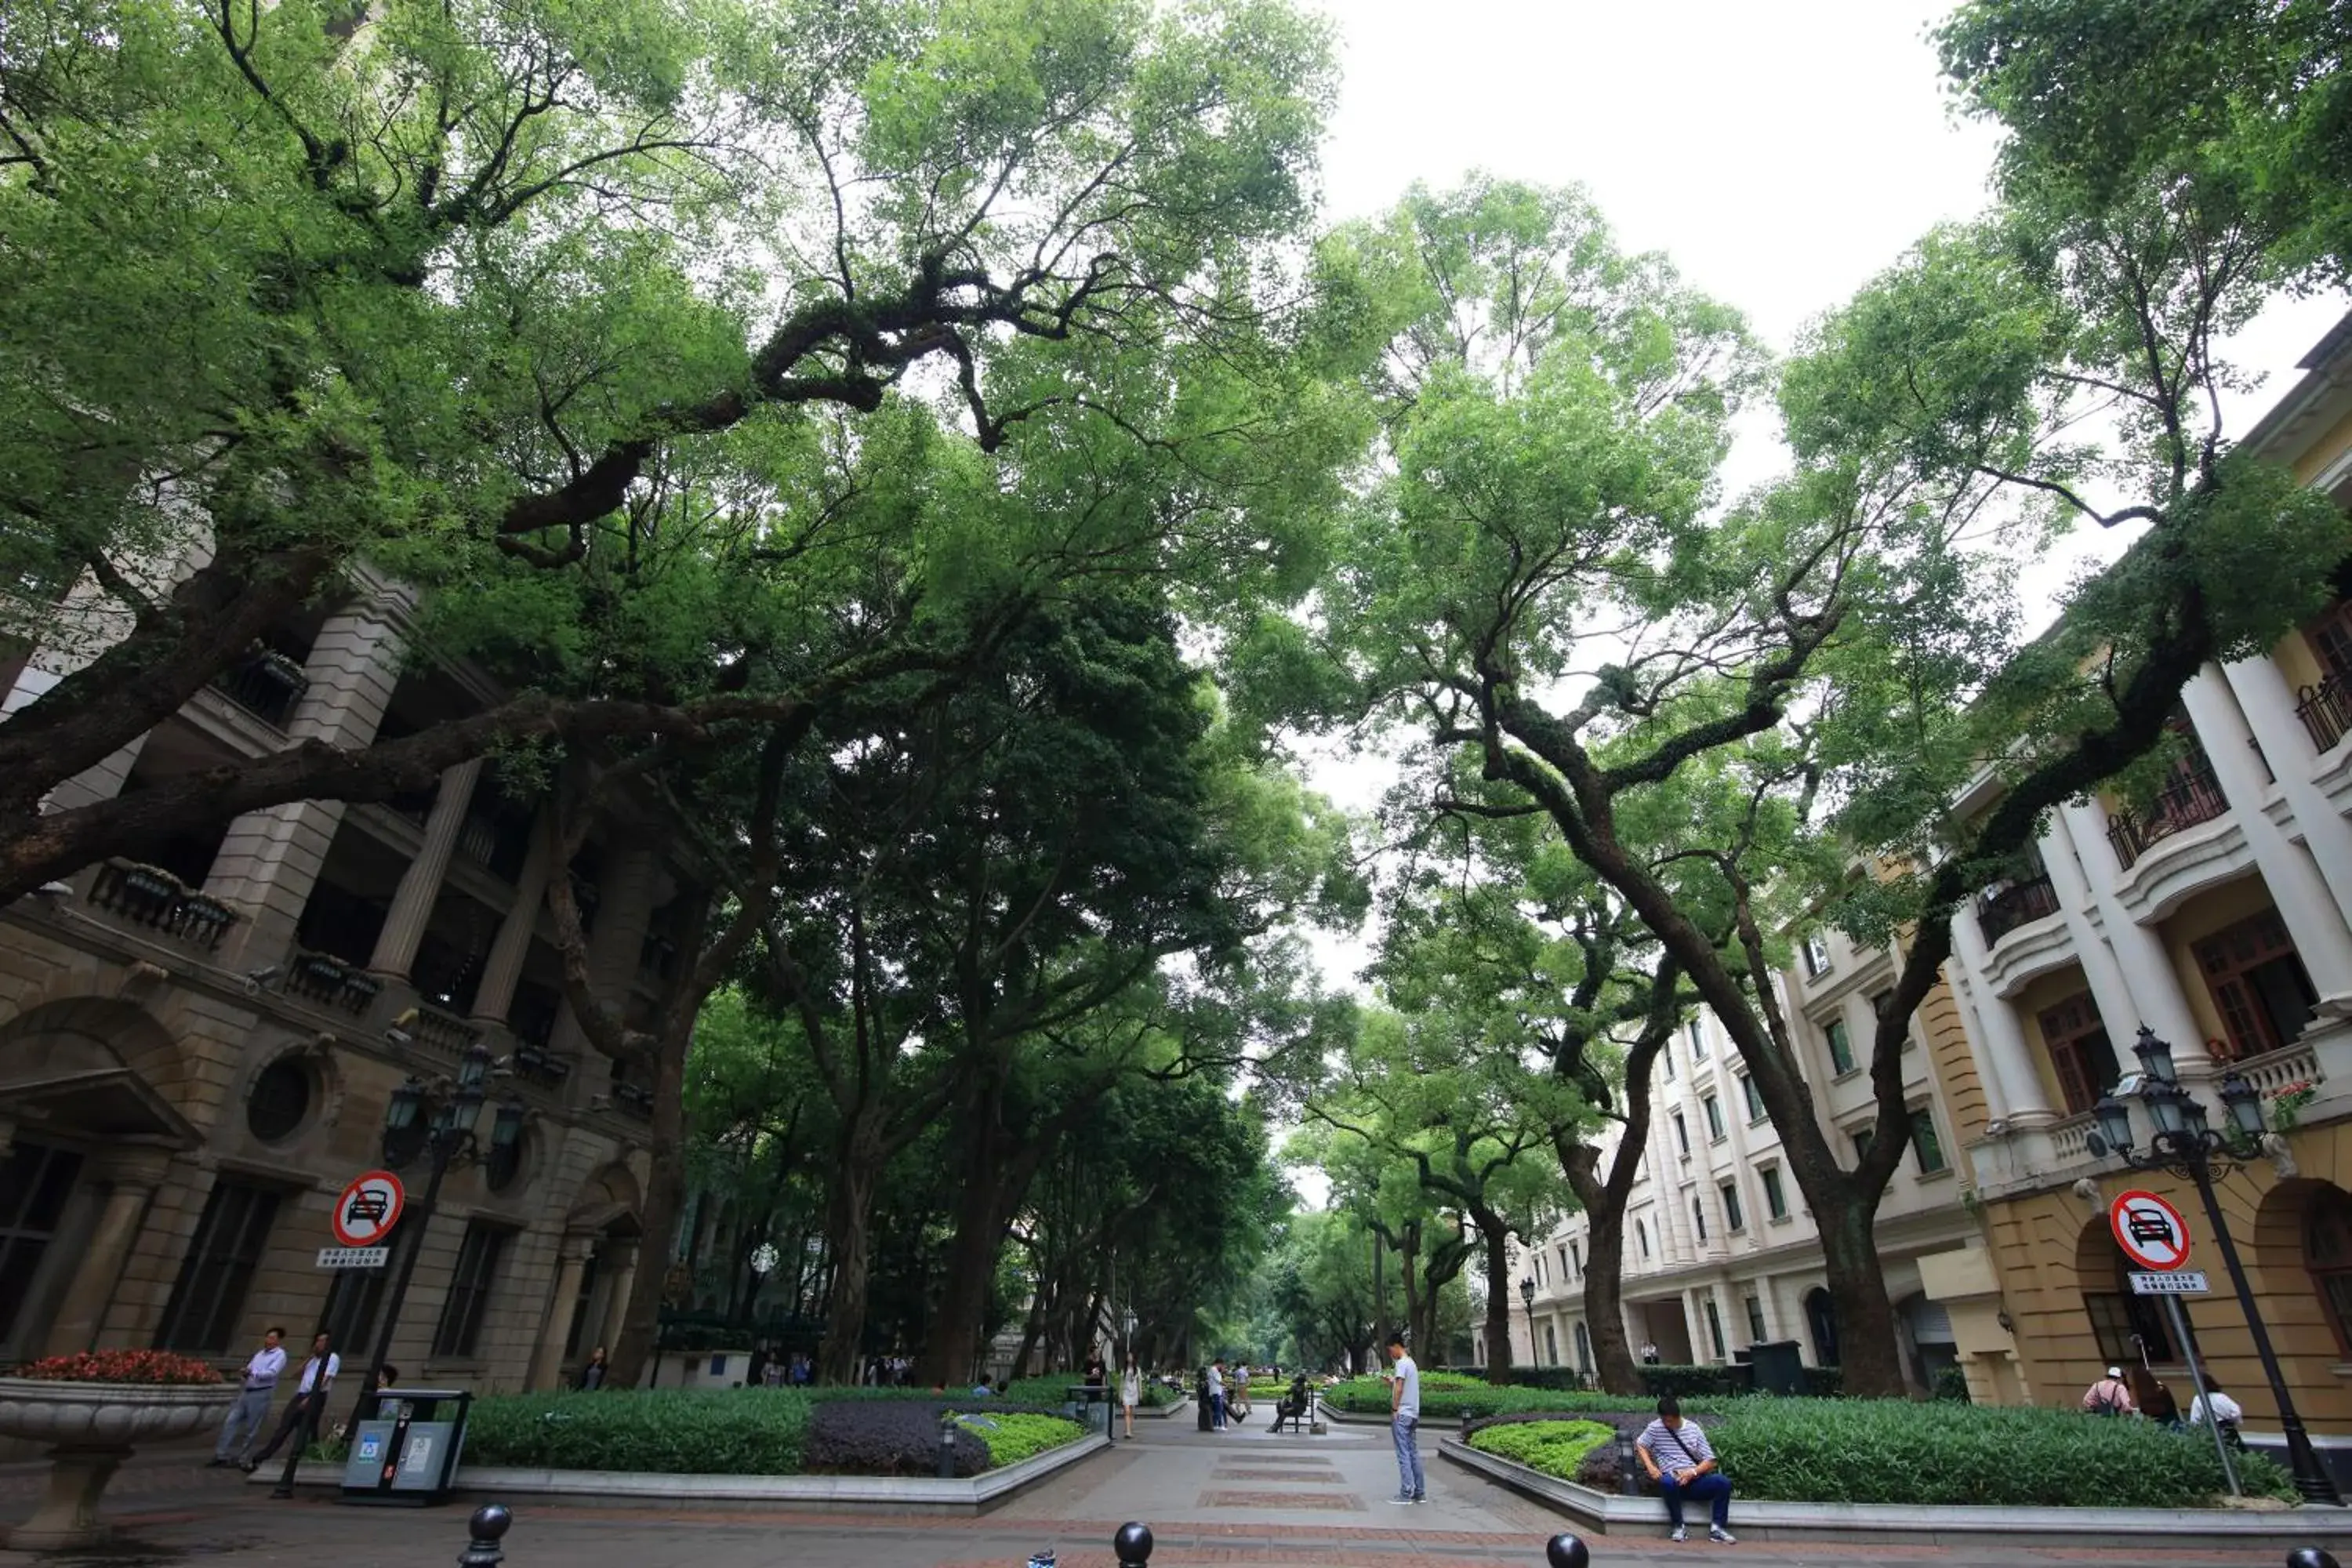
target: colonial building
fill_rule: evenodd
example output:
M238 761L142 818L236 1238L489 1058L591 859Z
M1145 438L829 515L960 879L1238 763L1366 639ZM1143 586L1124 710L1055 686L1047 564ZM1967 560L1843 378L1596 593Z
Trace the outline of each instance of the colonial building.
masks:
M1993 1272L1978 1286L2015 1327L2027 1399L2066 1403L2105 1364L2142 1361L2183 1387L2183 1352L2157 1303L2131 1294L2104 1206L2129 1184L2157 1190L2186 1212L2195 1241L2189 1266L2209 1271L2216 1293L2188 1301L2190 1331L2210 1367L2247 1408L2250 1436L2277 1420L2242 1310L2231 1296L2195 1189L2167 1175L2133 1175L2087 1148L2095 1102L2137 1068L2131 1047L2143 1026L2171 1045L2181 1080L2210 1104L2223 1075L2235 1072L2263 1093L2280 1142L2218 1189L2294 1400L2324 1447L2352 1432L2352 606L2340 599L2264 656L2205 668L2188 687L2176 723L2185 750L2151 808L2135 812L2110 796L2069 804L2051 820L2034 874L1992 893L1956 924L1957 955L1949 968L1980 1063L1990 1122L1966 1151L1982 1192ZM2352 502L2352 317L2302 362L2306 374L2246 441L2339 502ZM1989 777L1961 805L1979 810L1997 795Z
M1626 1215L1622 1306L1628 1343L1654 1345L1667 1363L1725 1363L1758 1342L1795 1341L1807 1365L1839 1364L1838 1330L1814 1223L1740 1060L1712 1015L1692 1017L1661 1053L1654 1071L1654 1120ZM1982 1129L1982 1101L1951 994L1938 985L1915 1017L1905 1077L1913 1116L1912 1144L1881 1205L1878 1235L1911 1370L1924 1386L1958 1358L1955 1325L1942 1300L1951 1272L1981 1266L1960 1143ZM1825 1129L1835 1142L1864 1138L1874 1113L1866 1053L1876 996L1895 984L1893 954L1855 946L1832 931L1807 942L1799 973L1780 977L1792 1027ZM1535 1285L1531 1306L1514 1328L1517 1360L1592 1371L1593 1354L1582 1294L1590 1222L1579 1213L1517 1259L1516 1277Z
M358 1369L396 1309L391 1357L407 1378L492 1390L551 1385L598 1341L611 1339L635 1265L646 1093L592 1051L563 1003L543 892L552 874L572 877L589 915L593 968L613 1002L646 1008L672 963L670 918L700 891L640 833L619 832L559 869L542 810L509 794L493 768L471 762L448 770L436 789L379 806L307 802L256 813L134 861L115 859L0 910L0 1364L90 1347L163 1346L238 1363L270 1325L303 1340L324 1312L357 1389ZM352 746L414 731L493 700L481 678L416 646L413 594L359 571L341 602L277 627L249 658L142 739L58 792L60 799L93 799L308 737ZM404 1301L385 1300L390 1270L321 1271L331 1200L349 1178L391 1162L418 1196L432 1160L383 1137L386 1105L404 1079L447 1080L477 1041L501 1061L474 1140L449 1169ZM14 713L73 665L71 638L0 671ZM520 1133L501 1146L492 1134L502 1105Z

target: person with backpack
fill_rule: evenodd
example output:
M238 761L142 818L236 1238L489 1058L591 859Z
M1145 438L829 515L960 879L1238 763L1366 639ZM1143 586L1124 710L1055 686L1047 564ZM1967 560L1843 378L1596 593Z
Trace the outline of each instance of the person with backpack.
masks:
M2109 1366L2104 1377L2095 1382L2084 1394L2081 1405L2085 1413L2107 1416L2129 1415L2136 1413L2137 1407L2119 1367Z
M2243 1413L2240 1403L2223 1392L2217 1381L2209 1374L2203 1378L2203 1390L2192 1402L2187 1422L2191 1426L2202 1426L2208 1419L2214 1421L2225 1442L2242 1451L2245 1446L2239 1430Z

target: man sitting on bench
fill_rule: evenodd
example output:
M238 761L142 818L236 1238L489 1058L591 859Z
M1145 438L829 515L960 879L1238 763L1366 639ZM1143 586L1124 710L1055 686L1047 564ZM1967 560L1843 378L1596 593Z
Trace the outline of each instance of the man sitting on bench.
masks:
M1286 1419L1292 1424L1294 1431L1300 1430L1309 1413L1310 1399L1306 1376L1302 1373L1294 1377L1288 1394L1278 1402L1275 1419L1271 1430L1279 1433Z

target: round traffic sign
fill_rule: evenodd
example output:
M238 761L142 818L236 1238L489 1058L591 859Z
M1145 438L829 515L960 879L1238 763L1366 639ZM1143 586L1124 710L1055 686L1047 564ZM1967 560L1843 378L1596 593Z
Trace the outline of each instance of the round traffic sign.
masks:
M2153 1193L2135 1190L2124 1193L2115 1199L2110 1208L2111 1231L2127 1258L2146 1270L2168 1271L2180 1268L2189 1257L2189 1232L2184 1217L2171 1203Z
M376 1246L391 1232L401 1215L405 1195L399 1178L390 1171L378 1170L365 1173L350 1182L338 1197L331 1223L334 1236L345 1247L362 1247Z

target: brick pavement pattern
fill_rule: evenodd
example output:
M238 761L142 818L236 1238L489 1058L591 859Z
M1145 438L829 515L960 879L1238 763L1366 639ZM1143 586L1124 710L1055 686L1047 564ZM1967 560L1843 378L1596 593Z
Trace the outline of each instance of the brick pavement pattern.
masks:
M1271 1491L1266 1504L1214 1502L1217 1470L1314 1470L1322 1484L1382 1496L1394 1476L1386 1434L1273 1439L1245 1431L1218 1436L1182 1430L1121 1445L980 1518L712 1508L521 1503L506 1543L508 1568L1021 1568L1034 1549L1053 1546L1061 1568L1117 1568L1108 1542L1124 1520L1141 1519L1156 1531L1155 1568L1541 1568L1543 1540L1563 1527L1559 1516L1452 1466L1432 1466L1430 1503L1362 1523L1327 1512L1330 1491ZM233 1473L203 1468L201 1451L140 1456L114 1481L108 1512L128 1539L99 1554L37 1557L0 1551L0 1568L191 1568L206 1559L254 1568L447 1568L466 1545L467 1504L427 1510L343 1509L320 1494L278 1503ZM1659 1538L1607 1537L1593 1542L1600 1567L1755 1563L1779 1568L1919 1563L1947 1568L2067 1568L2067 1564L2137 1564L2150 1561L2147 1548L1996 1549L1829 1543L1671 1544ZM2179 1541L2165 1547L2165 1568L2275 1568L2278 1552L2222 1550ZM29 1515L42 1481L38 1466L0 1468L0 1522Z

